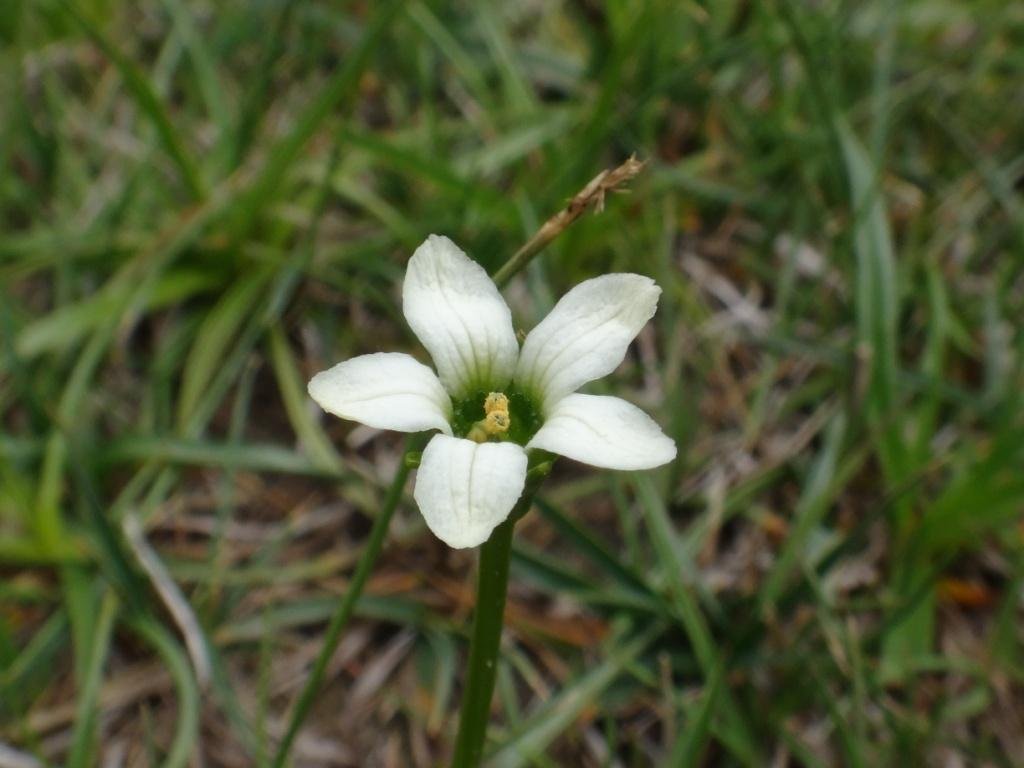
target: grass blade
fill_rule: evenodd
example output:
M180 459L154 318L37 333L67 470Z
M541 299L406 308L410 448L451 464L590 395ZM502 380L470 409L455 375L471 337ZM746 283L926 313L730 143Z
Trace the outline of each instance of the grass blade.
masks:
M92 765L96 741L96 727L98 718L97 705L103 670L110 647L111 636L118 610L118 603L112 592L108 592L102 599L89 661L82 688L77 695L77 711L72 737L72 744L67 764L69 768L87 768Z
M856 276L856 295L857 339L861 349L866 352L869 366L868 415L873 427L880 431L881 458L892 481L899 482L903 476L903 445L899 425L886 421L899 401L899 371L897 357L897 324L898 298L897 279L891 234L879 174L864 147L844 121L838 120L836 128L848 176L854 221L854 247L857 261Z
M498 747L485 761L486 765L496 768L516 768L530 764L543 753L546 747L573 722L577 719L585 708L591 707L601 694L657 637L664 630L661 625L655 624L638 636L633 637L610 651L602 663L562 689L547 703L523 722L522 727L513 736Z
M201 202L206 196L205 186L198 170L186 152L182 141L172 123L162 102L145 76L102 31L98 25L76 6L74 0L61 0L61 5L92 39L117 68L140 108L151 120L166 151L178 168L180 174L192 198Z

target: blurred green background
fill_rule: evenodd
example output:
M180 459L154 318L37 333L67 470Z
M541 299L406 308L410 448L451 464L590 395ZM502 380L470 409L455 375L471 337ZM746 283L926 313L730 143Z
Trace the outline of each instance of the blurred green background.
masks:
M518 325L529 329L574 282L614 269L650 274L664 289L659 312L606 387L651 412L682 449L673 466L645 475L605 473L562 461L518 533L488 753L494 766L1024 766L1024 413L1024 211L1024 3L1012 1L686 0L439 2L4 0L0 5L0 766L265 766L400 457L402 438L323 417L304 394L310 375L353 354L400 348L424 357L402 318L399 297L405 260L429 232L445 233L493 271L595 174L635 153L649 164L629 189L564 233L506 289ZM448 757L466 655L475 559L430 537L408 495L292 755L295 766L433 766Z

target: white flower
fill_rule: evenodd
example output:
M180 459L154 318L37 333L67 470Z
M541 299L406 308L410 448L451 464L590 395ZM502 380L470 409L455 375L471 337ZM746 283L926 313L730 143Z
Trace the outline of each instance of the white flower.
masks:
M376 353L353 358L316 375L309 383L309 394L327 412L377 428L409 432L438 429L422 454L413 495L430 529L452 548L479 546L506 519L525 487L528 451L544 450L599 467L626 470L652 469L674 459L677 447L644 412L620 398L575 393L581 385L611 373L623 359L631 341L654 314L660 290L650 278L632 274L610 274L585 281L568 292L519 347L508 307L485 271L448 238L431 235L409 260L403 291L403 310L409 325L432 356L438 374L404 353Z

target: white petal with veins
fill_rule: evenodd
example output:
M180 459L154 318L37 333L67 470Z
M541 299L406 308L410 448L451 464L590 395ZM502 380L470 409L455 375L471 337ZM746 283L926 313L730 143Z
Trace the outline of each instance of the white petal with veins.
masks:
M362 423L375 428L409 432L437 429L451 435L448 421L451 411L449 396L432 370L407 354L397 353L375 353L352 358L314 376L308 385L308 393L324 410L337 416Z
M403 311L411 328L432 356L442 382L454 396L464 395L474 387L499 389L509 382L516 363L518 348L509 308L484 270L446 237L430 235L409 260L403 290Z
M516 383L539 394L547 408L585 383L609 374L621 363L631 342L655 312L660 290L651 278L622 272L584 281L568 292L525 340L515 374Z
M562 455L581 462L608 469L631 470L649 469L665 464L676 457L676 447L674 441L664 435L657 423L639 408L617 397L577 394L568 395L554 406L544 424L527 445L527 449L538 448Z
M527 467L527 457L523 448L513 443L480 443L444 435L435 435L423 452L416 479L414 497L429 528L436 536L453 548L474 547L486 541L495 527L506 519L523 491Z

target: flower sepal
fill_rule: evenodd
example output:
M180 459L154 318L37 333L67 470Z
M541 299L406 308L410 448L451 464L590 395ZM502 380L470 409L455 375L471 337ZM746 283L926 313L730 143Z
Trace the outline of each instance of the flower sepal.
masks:
M528 454L527 484L534 483L538 484L546 479L552 470L557 456L549 452L537 449L539 450L531 450Z

